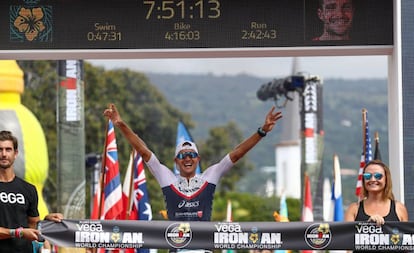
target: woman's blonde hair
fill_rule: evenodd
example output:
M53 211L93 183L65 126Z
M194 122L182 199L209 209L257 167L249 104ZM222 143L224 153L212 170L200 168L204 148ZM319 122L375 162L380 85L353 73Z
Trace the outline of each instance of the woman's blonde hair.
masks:
M382 167L384 171L385 175L385 185L383 198L385 199L389 199L394 200L394 196L392 190L392 183L391 174L389 169L387 165L380 160L372 160L369 162L364 166L363 173L365 173L366 168L371 165L378 165ZM365 185L365 180L363 177L363 181L362 196L363 194L364 198L367 198L369 193L366 188Z

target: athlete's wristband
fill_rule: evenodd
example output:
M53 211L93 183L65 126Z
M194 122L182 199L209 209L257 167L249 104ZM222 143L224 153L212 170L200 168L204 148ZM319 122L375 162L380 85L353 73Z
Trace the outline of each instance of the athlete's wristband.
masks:
M9 233L12 239L13 238L15 237L15 229L10 229Z
M258 135L262 137L265 137L267 133L261 128L263 127L259 127L257 131Z
M23 238L23 227L20 227L16 229L15 232L15 238Z

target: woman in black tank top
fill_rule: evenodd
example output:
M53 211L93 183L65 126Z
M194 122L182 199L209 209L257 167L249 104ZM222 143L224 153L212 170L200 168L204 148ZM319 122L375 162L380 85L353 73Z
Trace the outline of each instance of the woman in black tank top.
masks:
M345 221L370 221L375 222L379 225L383 225L385 221L408 221L408 213L404 204L396 200L395 199L392 190L392 183L390 170L381 160L372 160L366 164L363 170L363 183L361 201L353 203L349 206L345 214Z
M366 164L363 170L363 183L361 201L352 203L348 208L345 214L345 221L370 221L375 222L379 227L386 221L408 221L408 213L404 204L396 200L392 192L392 182L389 168L380 160L373 160ZM357 253L361 251L353 251Z
M390 200L390 206L388 214L385 216L383 216L384 221L400 221L400 220L397 214L395 206L395 202L394 200ZM370 219L370 215L367 214L364 209L364 201L360 201L359 204L358 211L356 216L355 221L366 221Z

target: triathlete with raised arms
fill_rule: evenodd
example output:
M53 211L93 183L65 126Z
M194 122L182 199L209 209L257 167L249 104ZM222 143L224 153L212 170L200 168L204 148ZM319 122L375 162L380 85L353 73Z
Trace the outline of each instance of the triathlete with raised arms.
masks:
M169 220L188 221L210 221L211 217L213 197L216 186L220 178L240 159L260 141L266 134L272 130L276 123L282 116L281 112L275 111L274 105L267 114L264 123L255 133L238 145L218 163L211 166L205 170L202 174L196 175L196 169L200 159L197 147L193 142L186 141L177 145L174 159L176 164L179 169L180 175L175 175L172 171L162 164L139 136L133 132L129 126L122 120L114 104L110 104L104 113L122 133L135 150L139 153L162 188L165 199L168 216Z

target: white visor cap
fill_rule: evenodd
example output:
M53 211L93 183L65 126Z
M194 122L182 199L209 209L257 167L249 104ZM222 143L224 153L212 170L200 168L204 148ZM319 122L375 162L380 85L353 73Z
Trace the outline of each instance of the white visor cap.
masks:
M183 141L177 145L176 148L175 153L175 157L183 150L192 150L198 153L198 150L196 144L190 141Z

